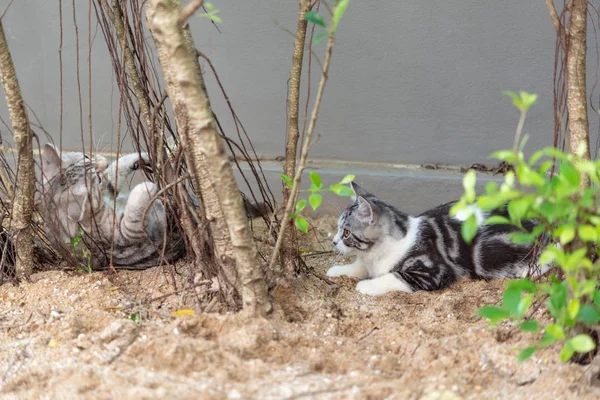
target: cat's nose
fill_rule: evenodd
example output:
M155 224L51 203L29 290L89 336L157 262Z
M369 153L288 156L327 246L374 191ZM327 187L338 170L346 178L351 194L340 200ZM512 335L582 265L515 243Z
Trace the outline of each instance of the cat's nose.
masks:
M339 242L339 240L335 238L332 240L332 241L334 245L337 245Z

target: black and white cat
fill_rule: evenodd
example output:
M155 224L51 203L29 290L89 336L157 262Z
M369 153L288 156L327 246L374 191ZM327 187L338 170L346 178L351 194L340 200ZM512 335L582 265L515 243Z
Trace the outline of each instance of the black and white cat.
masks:
M477 210L478 232L471 244L467 244L461 237L461 224L464 219L460 214L455 217L448 215L453 202L444 204L416 216L407 215L352 182L352 187L356 195L354 201L341 214L338 220L338 231L332 241L342 254L357 257L353 264L331 267L327 273L328 277L344 275L361 279L355 289L361 293L376 296L393 291L414 292L418 290L436 290L444 288L463 277L484 279L521 277L527 275L531 261L536 257L532 244L514 244L506 234L519 230L511 225L483 225L488 215ZM523 220L523 226L530 231L536 223Z

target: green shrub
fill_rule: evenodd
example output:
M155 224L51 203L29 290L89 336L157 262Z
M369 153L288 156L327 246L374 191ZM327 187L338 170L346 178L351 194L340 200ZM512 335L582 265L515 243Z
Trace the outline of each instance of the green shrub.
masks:
M566 154L555 148L547 148L537 151L526 161L523 152L526 136L520 146L511 150L495 152L492 156L513 166L514 171L508 171L501 186L494 182L488 183L484 194L476 195L475 190L476 175L473 169L466 174L463 181L465 193L450 212L473 212L474 205L484 211L490 211L506 206L510 217L493 216L487 219L486 224L511 224L522 229L510 235L515 243L532 243L537 241L541 245L540 265L552 263L562 271L561 280L552 275L548 282L535 283L528 279L509 281L505 290L501 307L486 306L479 309L478 314L490 320L491 326L507 319L518 325L522 332L530 332L538 337L537 343L521 351L518 358L520 362L532 356L536 350L559 342L563 344L560 354L561 361L568 361L576 352L585 353L595 349L596 344L590 336L581 332L600 331L600 309L599 277L600 273L599 247L600 239L600 210L598 206L598 185L600 181L600 160L592 161L582 158L584 147L576 154ZM509 92L515 104L521 111L521 116L515 137L518 144L525 116L530 106L534 104L537 96L521 92L519 96ZM543 303L555 323L544 326L534 319L526 318L527 312L536 298ZM477 226L474 213L462 225L462 237L469 243L476 234ZM524 229L520 222L525 219L536 219L540 223L530 232ZM589 177L592 186L586 188L580 186L582 177ZM555 162L559 165L553 177L549 174Z

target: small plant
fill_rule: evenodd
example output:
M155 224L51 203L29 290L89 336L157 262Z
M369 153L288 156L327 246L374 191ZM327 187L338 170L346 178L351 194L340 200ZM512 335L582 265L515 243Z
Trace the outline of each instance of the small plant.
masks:
M338 24L346 10L349 4L349 0L336 0L331 21L331 26L328 28L325 21L325 18L316 11L310 11L305 14L305 19L310 22L327 30L327 32L321 33L314 36L313 40L313 44L318 44L322 40L327 37L328 37L331 32L335 32Z
M90 273L92 272L91 261L91 253L90 251L83 241L83 231L81 227L80 227L76 236L70 239L70 243L75 253L76 254L81 253L83 257L87 260L87 265L79 265L77 271L79 273L87 272Z
M219 10L215 8L213 4L209 2L204 2L204 7L206 8L207 12L198 16L203 17L209 18L212 22L216 23L220 23L219 24L223 22L221 18L217 15L219 12Z
M339 196L346 197L354 195L354 191L346 185L354 180L355 176L350 174L345 176L342 180L337 183L333 184L326 188L323 185L321 177L317 172L311 171L310 173L311 185L308 190L300 190L300 192L310 192L308 199L308 203L315 212L322 203L322 195L321 193L330 191ZM301 199L297 201L295 208L295 213L292 213L289 217L293 219L296 227L301 231L305 233L308 231L308 223L305 218L299 215L306 207L307 203L307 199ZM293 182L291 178L284 174L280 174L281 178L288 187L292 188Z
M490 320L491 326L507 319L518 325L521 331L541 335L537 343L521 351L518 357L519 362L526 360L539 349L558 343L562 343L560 358L563 362L569 360L576 353L586 353L595 349L597 343L585 332L600 331L600 292L599 288L600 268L600 223L599 194L597 188L600 183L600 160L595 161L585 160L582 156L584 149L576 154L566 154L552 147L537 151L527 161L522 151L527 138L525 136L518 148L494 153L492 157L512 165L515 170L507 173L501 186L494 182L487 183L485 194L475 195L476 174L472 169L463 179L464 194L451 210L451 214L461 211L472 214L463 223L461 232L465 241L471 242L477 232L475 206L486 212L506 206L509 217L491 216L485 224L511 224L522 229L510 235L515 243L531 243L538 241L542 247L539 261L541 265L552 263L561 268L563 279L551 276L549 282L535 283L526 278L508 282L501 307L486 306L479 309L478 314ZM527 111L535 103L537 96L522 92L518 95L508 91L521 114L516 134L516 145L520 136ZM536 298L543 303L555 322L544 327L535 319L526 318L527 312ZM540 222L532 231L525 230L520 222L526 219L534 219ZM588 176L593 186L586 188L580 185L582 178ZM559 164L558 171L554 176L548 176L556 160Z

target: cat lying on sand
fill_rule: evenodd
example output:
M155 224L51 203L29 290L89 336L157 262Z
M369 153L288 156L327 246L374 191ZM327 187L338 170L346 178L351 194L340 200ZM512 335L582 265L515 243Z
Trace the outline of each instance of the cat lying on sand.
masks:
M170 210L161 200L154 198L159 188L152 182L142 182L129 191L128 186L133 173L143 167L150 169L150 161L147 153L135 153L124 155L110 164L103 156L97 155L92 158L81 152L64 152L60 155L54 146L47 144L42 149L41 165L42 169L40 213L45 221L46 233L53 245L73 250L72 239L82 234L83 241L90 251L94 269L105 268L111 260L110 253L112 248L112 262L114 267L143 268L175 261L185 254L184 242L178 229L169 217ZM266 215L269 211L264 203L253 204L240 192L243 198L247 216L253 218ZM85 264L89 261L85 254L77 254L79 261ZM112 241L114 224L114 247Z
M482 279L526 277L530 265L536 255L532 244L514 244L507 235L519 229L511 225L483 225L488 216L481 212L477 214L478 232L470 246L461 238L461 216L452 217L448 214L453 203L444 204L414 217L403 213L353 182L352 187L356 195L355 200L341 214L338 220L338 231L332 241L342 254L357 257L353 264L331 267L327 273L328 277L344 275L361 279L355 290L370 295L380 295L393 291L413 292L419 290L438 290L446 287L464 276ZM534 221L523 221L523 226L530 231L535 225ZM547 266L537 273L547 271Z
M112 248L112 262L115 267L131 267L142 268L176 260L185 254L184 244L177 231L167 225L167 210L160 199L153 199L159 189L153 182L143 182L134 187L124 199L118 195L125 190L129 178L140 166L140 158L148 160L145 154L134 153L119 158L118 173L115 160L110 166L104 157L97 155L92 158L82 153L74 152L62 152L62 159L54 146L46 143L42 150L41 165L42 169L40 213L45 222L47 236L55 246L71 246L71 239L77 237L82 230L83 240L91 252L94 269L106 267L110 261L110 253ZM116 209L113 200L116 193L118 199ZM86 263L87 261L79 254L80 261ZM112 241L114 231L114 248Z

